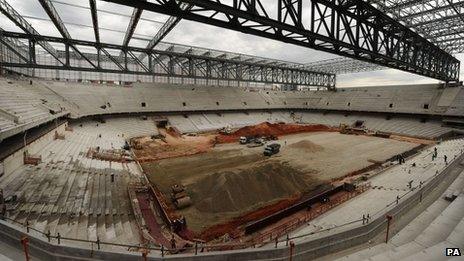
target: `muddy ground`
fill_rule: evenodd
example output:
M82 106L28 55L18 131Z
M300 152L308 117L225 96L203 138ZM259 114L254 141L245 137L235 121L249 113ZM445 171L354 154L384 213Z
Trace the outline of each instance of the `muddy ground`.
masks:
M345 135L334 132L315 132L282 136L277 142L281 144L282 148L279 154L269 157L262 156L263 147L250 148L236 143L217 145L206 152L182 157L168 158L142 164L151 181L169 198L170 194L170 187L175 184L183 184L193 201L193 205L178 212L186 217L189 228L197 233L212 225L224 222L232 218L266 205L300 194L309 192L319 185L327 183L333 179L341 177L349 173L371 165L373 161L383 161L399 153L412 149L419 144L389 139L365 136Z

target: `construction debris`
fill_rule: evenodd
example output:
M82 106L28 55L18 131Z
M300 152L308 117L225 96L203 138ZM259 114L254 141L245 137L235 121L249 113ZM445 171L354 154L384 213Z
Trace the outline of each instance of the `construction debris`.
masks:
M177 209L181 209L186 208L192 205L192 201L185 190L184 186L176 184L171 187L172 192L171 193L171 199L176 207Z
M28 151L24 151L23 160L24 158L24 164L29 165L38 165L42 160L41 156L34 156L30 155Z
M89 148L89 149L86 155L89 158L97 159L107 161L119 162L123 163L126 162L133 161L133 159L129 152L123 149L111 149L105 150L100 148L100 147L97 147L93 148Z
M56 130L54 134L54 139L56 140L60 139L58 140L63 140L65 139L65 135L63 134L59 134Z

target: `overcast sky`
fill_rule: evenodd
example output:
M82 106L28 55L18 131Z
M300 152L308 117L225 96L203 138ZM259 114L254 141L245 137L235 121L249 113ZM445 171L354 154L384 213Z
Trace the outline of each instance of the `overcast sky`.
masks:
M305 63L338 57L331 54L280 42L194 22L182 20L163 41L241 53L301 63ZM341 87L348 86L358 86L419 83L434 83L436 80L391 69L380 71L341 75L337 76L337 86ZM97 9L121 13L127 16L115 15L99 12L99 25L102 29L100 33L102 42L121 44L125 34L114 31L125 31L129 22L132 8L101 1L97 1ZM89 10L61 4L58 2L64 2L88 7L88 1L68 0L58 0L53 3L65 24L68 30L73 38L94 41L94 34L92 28L74 25L70 23L92 26L91 14ZM143 12L142 18L137 27L135 33L136 38L148 38L154 36L168 16L149 12ZM22 15L49 19L37 0L6 0L10 5ZM50 21L44 21L30 18L26 18L41 35L61 36ZM2 14L0 14L0 27L6 30L21 31ZM140 40L133 39L129 45L145 47L148 42ZM464 62L464 54L458 54L457 58ZM464 66L461 66L461 75L464 75Z

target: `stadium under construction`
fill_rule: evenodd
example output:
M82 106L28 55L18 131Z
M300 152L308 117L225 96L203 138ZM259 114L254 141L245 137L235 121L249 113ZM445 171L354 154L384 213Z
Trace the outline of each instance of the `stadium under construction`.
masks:
M339 0L335 1L319 0L148 0L80 0L0 0L0 260L458 260L464 248L464 88L460 78L460 62L464 57L464 0Z

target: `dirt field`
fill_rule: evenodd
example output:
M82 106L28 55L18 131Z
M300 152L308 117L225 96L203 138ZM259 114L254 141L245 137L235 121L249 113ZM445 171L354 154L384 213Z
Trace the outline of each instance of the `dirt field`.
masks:
M170 187L175 184L181 184L185 186L188 193L193 201L193 205L178 212L186 217L189 228L197 233L215 224L222 223L260 207L309 192L321 184L329 183L332 179L341 177L349 173L371 165L373 161L383 161L397 154L415 148L418 144L396 140L364 136L345 135L334 132L316 132L281 136L277 142L281 144L282 148L279 154L269 157L262 156L263 147L250 148L236 143L218 145L206 152L188 156L162 159L157 161L143 163L143 167L148 174L151 181L169 198Z
M157 139L154 140L150 137L141 137L133 139L132 141L142 145L142 147L137 147L133 148L139 163L150 161L154 161L162 159L178 157L203 153L210 150L213 146L216 135L212 134L207 134L196 136L188 136L178 137L167 132L163 129L159 129L160 133L165 134L165 140Z

